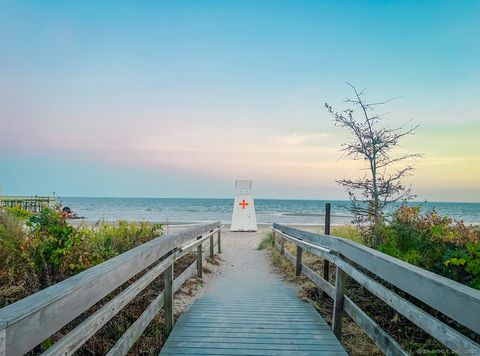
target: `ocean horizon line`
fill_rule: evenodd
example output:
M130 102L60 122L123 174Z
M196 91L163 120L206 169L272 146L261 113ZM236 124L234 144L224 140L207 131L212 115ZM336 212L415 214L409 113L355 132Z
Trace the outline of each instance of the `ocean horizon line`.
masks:
M72 196L54 195L61 200L62 198L69 199L140 199L158 199L173 200L178 199L201 200L234 200L234 196L230 197L166 197L132 196ZM253 196L255 200L264 200L287 201L303 201L310 202L314 201L331 202L351 202L347 199L323 199L317 198L313 199L299 198L273 198L257 197ZM428 203L455 204L455 203L462 204L480 204L480 201L464 201L432 200L428 200L411 200L406 203L416 203L420 204L424 203ZM17 196L16 194L11 196Z

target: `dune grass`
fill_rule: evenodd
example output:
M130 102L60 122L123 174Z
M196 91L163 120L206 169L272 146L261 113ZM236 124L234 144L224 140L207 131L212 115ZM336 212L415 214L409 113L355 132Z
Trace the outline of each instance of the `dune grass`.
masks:
M82 225L78 227L73 227L55 211L50 209L44 209L40 214L35 215L16 209L6 209L0 212L0 308L56 283L91 267L107 260L162 234L162 226L141 222L137 223L124 221L119 221L113 225L100 221L93 226Z
M272 231L268 231L265 235L265 236L262 240L257 247L257 250L263 250L272 247L274 243L274 235Z
M347 224L346 225L334 226L331 230L331 234L334 236L345 238L359 243L364 245L364 239L359 228L353 225Z

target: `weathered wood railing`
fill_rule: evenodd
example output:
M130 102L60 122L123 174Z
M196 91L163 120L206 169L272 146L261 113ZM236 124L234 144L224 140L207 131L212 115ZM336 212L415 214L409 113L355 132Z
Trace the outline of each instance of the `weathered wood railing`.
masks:
M59 330L130 279L148 268L148 271L67 334L46 351L45 355L71 355L134 298L162 273L164 273L164 291L158 295L142 314L121 337L110 351L108 355L125 355L163 306L165 313L165 331L167 336L173 327L173 294L196 270L198 277L202 275L203 244L208 238L210 243L210 257L213 257L215 243L220 254L221 224L218 222L200 225L178 233L163 235L109 260L17 302L0 309L0 356L21 355L29 351ZM177 279L173 278L174 261L196 249L198 258ZM214 239L214 234L218 234L218 239Z
M453 351L460 354L480 354L480 346L471 339L400 296L360 270L367 270L381 279L400 289L476 333L480 333L480 295L479 291L397 259L349 240L328 235L323 235L299 230L273 223L273 232L280 241L275 240L275 247L296 266L296 275L304 274L334 301L332 329L340 340L342 327L342 316L344 312L348 314L380 349L387 355L407 355L406 351L354 302L345 293L346 277L347 275L398 312ZM320 276L301 262L303 252L308 252L336 265L335 286L328 279L328 275ZM296 257L289 253L285 248L285 240L296 246Z

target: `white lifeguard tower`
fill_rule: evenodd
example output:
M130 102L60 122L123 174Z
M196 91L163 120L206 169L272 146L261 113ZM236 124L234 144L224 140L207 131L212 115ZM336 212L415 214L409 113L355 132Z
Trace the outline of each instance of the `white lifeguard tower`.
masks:
M231 231L257 231L257 227L252 187L252 180L235 180L235 186L236 192L231 225Z

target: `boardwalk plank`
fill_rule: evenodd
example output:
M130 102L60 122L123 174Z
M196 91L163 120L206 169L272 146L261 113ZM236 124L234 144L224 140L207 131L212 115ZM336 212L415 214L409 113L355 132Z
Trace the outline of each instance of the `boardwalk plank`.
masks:
M291 338L274 335L267 337L263 335L258 339L259 335L251 334L250 337L242 337L235 334L231 336L216 336L210 335L206 338L201 336L188 336L184 334L184 335L171 338L171 342L174 343L186 342L191 343L203 342L207 340L212 343L224 343L226 342L230 344L245 344L250 343L274 345L274 344L291 345L338 345L338 341L334 338L330 339L324 339L312 337L306 338L299 338L295 337Z
M307 331L300 333L292 333L289 331L281 331L275 332L275 330L268 330L232 331L220 331L212 329L208 329L199 332L190 330L182 330L181 338L198 337L203 339L207 336L211 338L215 338L220 337L225 339L236 338L242 338L246 337L248 338L260 336L265 339L279 339L286 340L290 339L299 340L303 339L316 340L337 340L335 336L319 334L316 330L311 332Z
M343 349L337 344L324 344L320 343L314 344L289 344L285 343L279 344L268 344L256 342L256 339L251 339L250 342L242 343L225 342L221 343L206 341L199 342L185 341L179 341L171 340L168 347L173 348L179 348L183 349L187 348L204 349L213 349L234 350L238 349L245 350L278 350L301 351L338 351Z

